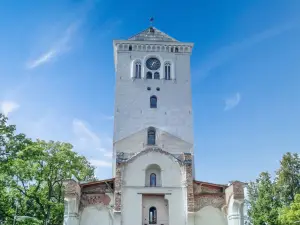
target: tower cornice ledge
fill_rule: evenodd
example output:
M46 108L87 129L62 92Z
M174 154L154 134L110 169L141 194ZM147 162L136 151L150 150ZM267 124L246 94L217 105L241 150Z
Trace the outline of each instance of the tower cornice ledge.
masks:
M150 41L144 42L146 41L127 40L122 40L123 39L119 40L113 40L114 45L122 43L127 44L133 44L150 45L148 44L157 45L174 46L188 46L193 47L194 45L194 43L190 42L173 42L155 41Z

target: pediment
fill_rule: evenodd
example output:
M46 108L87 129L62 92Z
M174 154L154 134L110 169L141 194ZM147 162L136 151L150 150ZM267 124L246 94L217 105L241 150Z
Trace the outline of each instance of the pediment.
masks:
M152 41L169 42L178 42L177 40L163 32L154 27L149 27L141 32L129 38L128 40L135 41Z
M156 144L155 146L173 154L179 154L183 152L190 152L194 146L190 143L189 143L182 139L172 134L158 128L156 128ZM114 143L115 150L121 152L130 153L139 152L147 147L147 132L148 128L145 128L120 140Z

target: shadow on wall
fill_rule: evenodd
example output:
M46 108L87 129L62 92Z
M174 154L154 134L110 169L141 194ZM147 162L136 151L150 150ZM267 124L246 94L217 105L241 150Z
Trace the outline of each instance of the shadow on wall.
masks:
M225 217L223 213L218 209L211 206L207 206L199 210L195 215L195 225L203 225L201 224L210 225L227 225L227 222Z

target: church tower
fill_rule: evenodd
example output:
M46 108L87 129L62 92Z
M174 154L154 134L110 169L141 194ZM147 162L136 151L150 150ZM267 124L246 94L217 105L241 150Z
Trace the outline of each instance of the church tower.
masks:
M186 43L180 42L162 32L154 27L150 27L127 40L117 40L113 41L116 76L115 103L114 122L114 156L120 153L128 155L132 155L142 151L145 147L153 145L158 147L172 154L193 153L193 129L190 68L190 57L194 43Z
M65 225L232 225L244 225L243 216L244 198L243 183L236 181L228 185L217 184L194 180L193 127L191 89L190 60L193 44L178 41L154 27L150 27L126 40L115 40L113 44L116 79L113 146L113 175L111 179L83 182L78 182L72 179L65 181Z
M152 26L126 40L117 40L113 41L116 76L113 149L114 153L113 175L115 179L115 209L120 211L120 220L123 225L140 224L158 224L162 225L173 224L186 224L188 208L192 209L193 205L193 127L191 89L190 60L193 44L180 42Z

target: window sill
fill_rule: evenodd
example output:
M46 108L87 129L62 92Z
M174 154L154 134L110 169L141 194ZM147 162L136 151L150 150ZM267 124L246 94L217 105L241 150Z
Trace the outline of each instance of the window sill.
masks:
M155 188L159 187L157 188L161 188L163 186L161 185L152 186L148 185L145 185L145 187Z

